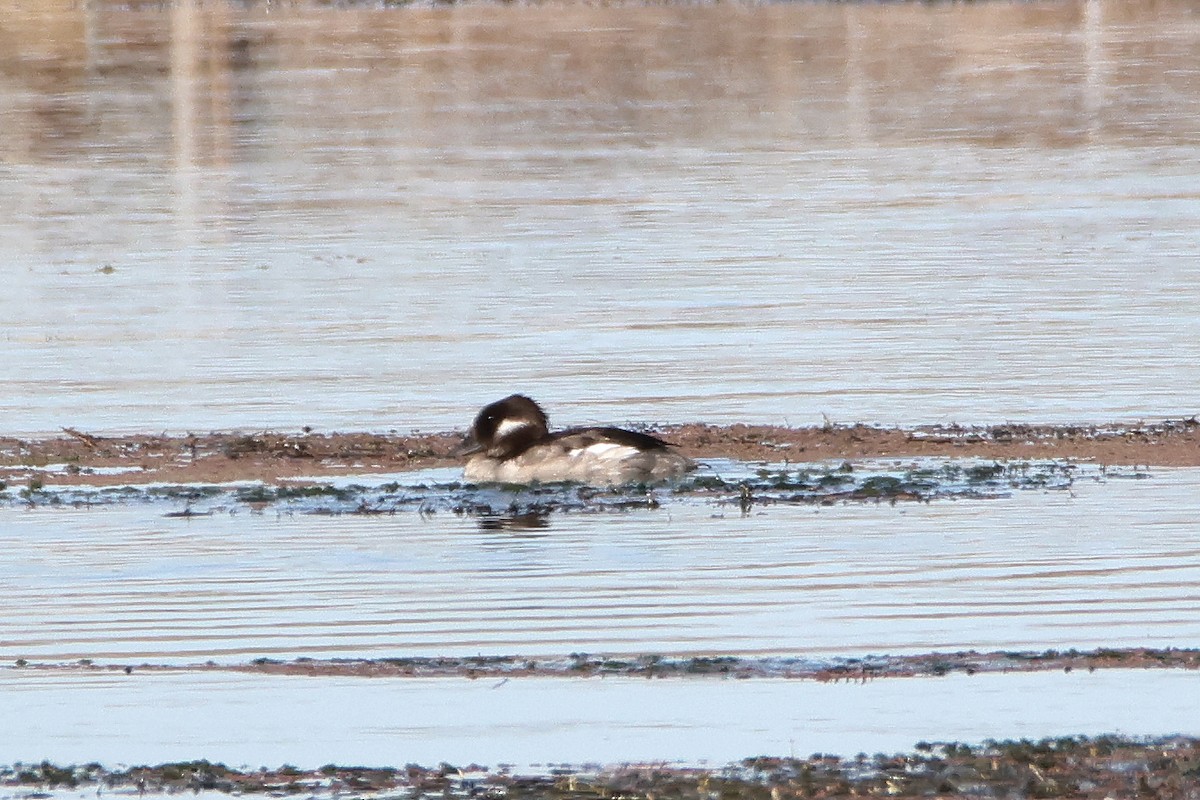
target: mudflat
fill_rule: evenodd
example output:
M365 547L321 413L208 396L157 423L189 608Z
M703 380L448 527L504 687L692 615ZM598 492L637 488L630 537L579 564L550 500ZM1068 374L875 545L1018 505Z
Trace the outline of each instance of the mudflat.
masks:
M1181 736L1140 739L1115 736L989 742L978 745L919 742L912 753L848 757L817 753L807 757L752 757L720 769L679 767L664 763L627 765L603 769L560 767L541 774L523 775L504 767L443 764L437 767L353 767L330 764L317 770L232 768L222 763L195 761L112 769L97 764L63 766L47 763L0 767L0 787L36 798L66 797L101 789L155 798L204 792L238 796L305 796L317 798L346 796L483 797L552 800L604 797L750 800L860 796L901 798L946 797L1057 797L1096 798L1129 797L1190 800L1196 797L1196 775L1200 757L1200 739Z
M45 479L49 472L56 484L122 485L153 482L206 483L362 474L454 466L462 461L455 453L464 440L461 432L409 434L294 432L216 432L203 434L106 436L64 427L62 435L43 438L0 437L0 481L15 483ZM859 425L792 428L756 425L713 426L695 422L651 430L693 458L723 458L770 463L891 458L950 457L1014 460L1044 459L1088 462L1102 465L1180 467L1200 466L1200 421L1193 417L1152 423L1060 426L1012 424L982 427L944 426L893 428Z

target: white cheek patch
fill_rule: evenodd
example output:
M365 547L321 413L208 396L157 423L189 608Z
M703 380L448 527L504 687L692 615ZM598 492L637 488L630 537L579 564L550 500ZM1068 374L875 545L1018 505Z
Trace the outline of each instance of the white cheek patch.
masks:
M590 445L586 447L569 451L570 458L591 458L606 461L621 460L636 455L639 451L635 448L624 445L608 442L603 442Z
M521 420L504 419L498 426L494 434L494 438L502 438L514 432L524 428L531 427L527 421Z

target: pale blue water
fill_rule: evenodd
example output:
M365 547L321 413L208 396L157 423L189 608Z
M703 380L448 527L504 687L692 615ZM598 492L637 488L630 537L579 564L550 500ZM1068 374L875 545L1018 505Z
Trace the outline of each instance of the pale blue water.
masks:
M1049 4L689 5L681 7L236 8L219 3L133 10L97 4L6 4L0 12L0 434L318 427L322 430L463 429L480 405L517 389L542 399L558 425L604 422L1103 422L1195 414L1200 358L1200 182L1200 18L1190 4L1099 1ZM1193 647L1199 643L1196 470L1153 470L1151 478L984 501L776 508L749 515L692 502L646 512L553 515L543 530L489 530L451 515L348 518L230 514L167 520L158 506L0 510L0 661L239 661L268 657L620 652L832 654L1139 645ZM1078 691L1091 676L996 677L943 706L945 683L871 685L870 707L900 710L867 731L828 688L760 683L714 695L707 687L635 690L606 718L590 684L552 684L574 716L532 719L480 704L456 684L419 698L427 710L492 714L464 726L427 719L429 751L398 747L398 711L366 684L179 677L118 687L72 675L33 680L16 669L0 676L3 707L29 724L1 727L0 759L391 761L452 759L482 737L515 744L508 758L722 758L811 747L853 751L908 746L914 738L1182 731L1190 676L1117 672ZM293 737L340 700L380 711L370 724L332 715L329 738ZM267 696L264 727L231 727L224 711ZM715 718L737 752L704 749ZM153 715L167 695L176 723ZM648 714L665 697L678 716Z
M187 761L203 758L233 766L291 765L306 768L337 764L513 765L520 774L545 771L555 764L603 764L650 761L719 767L751 755L807 756L811 753L905 752L919 741L963 741L1161 730L1197 735L1197 675L1177 670L1110 670L883 680L864 683L773 680L513 679L506 682L461 679L313 678L230 674L94 675L0 669L0 694L13 718L29 721L24 726L0 726L0 753L25 762L130 764ZM28 790L0 789L0 798L27 797ZM78 797L81 790L58 790L56 797Z
M1111 421L1195 414L1200 344L1197 219L1200 206L1200 24L1189 4L924 7L790 5L647 8L261 9L14 9L0 77L6 136L0 147L0 320L0 432L209 430L235 428L462 429L480 405L518 389L535 395L561 423L697 420L724 423Z
M255 658L611 654L846 656L963 650L1033 650L1127 646L1194 647L1200 640L1200 554L1195 521L1200 515L1198 470L1153 470L1146 479L1079 480L1068 490L1023 490L999 499L820 506L759 506L744 517L736 504L718 507L695 498L666 499L657 511L553 513L536 529L499 528L451 513L329 517L276 512L250 513L244 505L189 519L163 517L171 503L76 509L0 507L0 547L5 565L0 604L7 609L0 644L0 661L67 662L85 658L104 663L242 663Z

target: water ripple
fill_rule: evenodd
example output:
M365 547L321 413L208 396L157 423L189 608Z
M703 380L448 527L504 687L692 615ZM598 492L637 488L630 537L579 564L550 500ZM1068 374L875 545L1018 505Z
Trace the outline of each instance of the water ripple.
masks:
M1200 621L1188 610L1199 599L1200 561L1192 520L1200 516L1200 471L1162 469L1139 481L1074 481L1068 490L1015 491L992 499L899 504L771 505L730 514L685 493L662 507L606 514L552 514L536 529L499 529L457 514L338 515L217 513L187 518L163 518L160 503L0 508L0 602L7 612L0 638L0 660L67 661L78 659L183 663L295 657L592 653L709 655L902 653L941 649L1035 649L1107 646L1193 646L1200 637Z

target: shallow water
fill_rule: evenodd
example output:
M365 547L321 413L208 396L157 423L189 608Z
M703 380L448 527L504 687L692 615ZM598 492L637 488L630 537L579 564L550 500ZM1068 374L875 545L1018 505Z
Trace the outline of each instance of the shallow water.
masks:
M1194 529L1200 514L1200 471L1162 469L1141 480L1078 481L1068 490L1015 492L1007 498L916 503L762 507L744 517L736 505L720 506L681 497L656 510L550 514L537 529L506 528L449 513L331 517L241 510L187 519L163 517L170 504L99 507L94 509L0 508L1 606L6 609L0 660L182 663L243 662L254 658L605 654L808 655L901 654L933 650L1081 648L1129 645L1193 647L1200 641L1200 553Z
M1200 16L1190 3L788 4L638 7L483 5L432 8L176 5L135 10L93 2L0 3L0 264L0 433L291 428L461 429L481 404L519 388L545 400L555 421L880 422L1104 421L1193 414L1200 375L1196 218L1200 189ZM752 513L685 500L653 511L551 515L539 529L499 528L450 514L353 517L239 513L169 520L157 504L80 509L0 507L0 661L235 662L258 657L609 653L853 655L951 649L1198 645L1198 471L1153 470L1151 477L982 501L755 508ZM3 708L26 726L0 726L0 759L148 761L210 757L237 763L666 758L727 760L758 752L907 748L918 738L1194 731L1193 675L1148 672L884 681L859 687L777 682L515 681L505 684L171 675L96 676L0 669Z
M97 3L5 3L0 36L0 257L6 281L0 296L0 429L5 432L206 430L216 428L461 429L481 404L518 388L536 394L563 423L629 420L793 423L872 422L1101 421L1193 413L1200 374L1200 284L1194 280L1200 146L1200 19L1193 4L1097 1L1044 4L734 4L640 7L491 5L439 8L175 5L134 10Z
M232 765L318 767L324 764L512 764L525 770L534 765L668 761L719 766L752 755L853 754L909 750L918 741L962 741L1120 732L1131 735L1163 731L1200 734L1200 678L1194 673L1168 670L982 675L833 684L780 680L513 679L505 682L461 679L311 678L198 674L93 676L0 669L0 689L8 713L30 724L0 727L0 751L13 761L75 763L97 760L108 765L207 759Z

